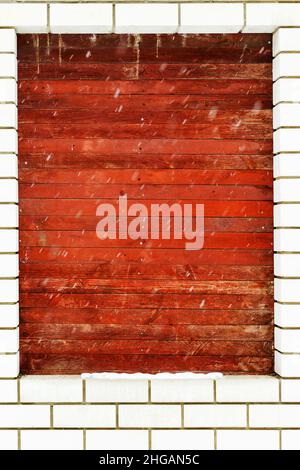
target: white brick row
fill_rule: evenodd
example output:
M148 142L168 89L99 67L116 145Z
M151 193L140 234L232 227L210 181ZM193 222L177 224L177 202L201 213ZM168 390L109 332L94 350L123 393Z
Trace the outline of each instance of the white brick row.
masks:
M18 206L15 204L0 204L0 228L13 228L18 227ZM0 273L1 273L2 267L0 263ZM0 260L2 259L1 257ZM0 275L1 278L1 274Z
M86 380L86 402L93 402L148 402L148 380L134 380L136 381L128 380L100 380L91 378Z
M144 430L86 430L86 449L89 450L148 450L148 431Z
M18 396L17 389L18 383L17 385L17 380L1 380L0 387L0 403L13 403L18 401Z
M172 427L181 427L181 409L180 405L119 405L119 423L120 427L139 427L143 428L154 427L163 427L167 428Z
M279 204L274 206L274 223L275 227L300 227L300 203L294 204Z
M244 24L244 12L242 3L214 4L207 4L200 3L196 4L181 4L181 18L179 32L184 33L235 33L240 32Z
M16 53L17 51L17 40L16 33L14 29L0 29L0 52L9 53Z
M13 178L17 178L18 174L18 165L17 156L14 154L3 154L5 155L0 155L0 178L5 178L9 177Z
M18 304L14 304L12 305L0 305L0 328L13 328L19 325L19 306Z
M3 378L13 378L18 376L19 372L19 355L18 353L16 354L0 354L0 377Z
M273 112L273 129L277 129L280 127L300 127L300 104L294 103L280 103L274 107Z
M300 380L282 380L281 383L281 398L282 402L300 402Z
M0 53L0 77L6 77L17 78L17 63L16 54L12 53L7 54L5 53Z
M296 202L300 201L300 177L296 179L282 179L274 181L274 202ZM287 251L292 251L291 249Z
M7 153L17 153L18 143L18 139L16 130L12 129L0 129L0 148L2 153L6 152Z
M20 427L29 428L50 427L50 405L0 405L0 428L16 428Z
M300 129L285 128L283 129L279 129L275 131L273 135L274 139L274 153L285 152L300 152Z
M15 27L18 33L40 33L47 32L47 4L37 4L28 3L30 4L18 3L19 4L11 3L0 3L0 27Z
M113 22L112 4L104 4L50 4L50 31L53 33L105 33L112 32Z
M278 427L287 428L300 427L300 405L285 404L269 405L249 405L249 423L250 427L258 427L269 428Z
M0 430L0 450L17 450L18 448L18 431L16 430Z
M274 370L279 375L283 377L300 377L300 354L282 354L281 352L275 351L275 365Z
M13 202L17 203L18 201L18 184L17 180L13 179L3 179L1 180L0 181L0 202L3 203L9 202ZM1 244L0 246L0 251L1 249Z
M275 276L284 277L300 277L300 254L288 253L284 254L279 253L274 255L274 268Z
M300 102L300 86L299 88L300 79L296 78L279 78L273 85L273 104L275 105L281 102Z
M81 377L63 376L23 376L20 381L20 397L22 402L36 402L34 403L43 402L82 402L83 396L83 389Z
M17 87L15 79L11 78L1 78L0 76L0 102L5 103L9 102L10 103L17 103Z
M13 303L18 302L19 298L18 291L18 279L0 279L0 303Z
M274 296L276 301L283 302L298 302L300 299L300 279L274 279Z
M245 405L184 405L184 423L185 427L209 427L213 428L222 427L245 427L247 423L247 411Z
M282 77L300 77L300 53L281 53L277 55L273 61L273 79L274 81Z
M283 430L282 433L282 450L300 450L300 431L298 430Z
M277 378L273 377L255 376L257 377L249 376L238 376L234 377L230 376L226 376L223 378L216 380L216 398L218 402L273 402L277 402L279 399L279 382Z
M19 349L19 330L20 329L17 328L13 329L0 329L0 353L16 353Z
M243 32L256 33L260 32L264 33L269 32L273 32L280 26L300 26L300 5L295 3L261 3L251 4L246 4L246 26L243 30Z
M300 329L285 329L275 328L275 342L274 340L276 350L277 350L283 353L300 353Z
M273 56L275 56L281 52L299 52L300 32L300 28L280 28L273 34Z
M295 153L291 154L285 153L283 154L277 154L274 158L273 163L274 163L273 167L274 171L274 178L283 177L300 177L300 153Z
M300 251L299 241L300 239L300 229L274 229L274 251Z
M168 380L154 380L151 381L151 402L211 402L214 398L214 387L213 380L208 379L198 380L178 380L174 379Z
M21 450L83 450L83 430L21 430Z
M18 255L16 254L0 254L0 278L10 278L17 277L19 274L19 264ZM0 204L0 208L1 210L1 206Z
M279 431L272 430L268 431L262 430L217 430L217 450L279 450L280 446L280 440Z
M16 105L12 104L0 104L0 127L12 127L17 128L17 109Z
M300 327L300 305L291 305L281 304L275 303L274 308L274 320L275 324L284 328L292 327Z
M0 229L0 249L2 253L17 252L18 250L18 230L10 230Z
M176 4L160 3L162 4L117 4L115 14L115 33L175 33L178 29L178 5Z
M116 425L116 407L113 405L54 405L53 410L53 419L54 427L71 428L69 427L81 428L92 428L103 427L114 428Z
M152 433L152 449L155 450L212 450L214 449L214 432L211 430L153 430Z

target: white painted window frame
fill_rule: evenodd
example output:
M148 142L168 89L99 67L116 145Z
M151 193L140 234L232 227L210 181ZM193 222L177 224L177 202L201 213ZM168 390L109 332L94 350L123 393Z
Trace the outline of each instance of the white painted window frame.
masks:
M274 89L274 190L275 294L275 369L278 378L300 378L300 184L300 77L300 4L294 3L240 3L156 3L138 4L86 3L78 4L0 3L0 245L0 378L15 378L19 376L18 283L18 212L17 137L17 64L16 33L109 33L229 33L234 32L273 33L274 58L273 63Z

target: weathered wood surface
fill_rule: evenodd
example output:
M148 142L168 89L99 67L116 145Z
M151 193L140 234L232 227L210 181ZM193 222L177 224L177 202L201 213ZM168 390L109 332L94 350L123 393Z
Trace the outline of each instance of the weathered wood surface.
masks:
M214 35L18 35L19 81L19 149L20 207L21 368L25 374L69 374L87 371L154 372L163 371L220 371L232 373L269 373L273 371L272 200L272 114L271 35ZM205 242L203 251L184 251L184 240L99 240L96 236L96 208L100 202L114 202L126 193L129 203L141 201L149 208L151 203L205 203Z

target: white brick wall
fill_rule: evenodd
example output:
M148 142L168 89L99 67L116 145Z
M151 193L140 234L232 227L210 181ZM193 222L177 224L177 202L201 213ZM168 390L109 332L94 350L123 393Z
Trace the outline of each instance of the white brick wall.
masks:
M14 379L19 373L17 280L10 279L18 277L18 255L12 254L18 250L16 229L18 225L17 160L17 120L16 113L17 97L16 32L74 32L103 33L108 31L123 32L220 32L275 32L273 44L274 64L274 146L275 208L274 212L275 232L275 276L300 278L300 249L297 242L300 225L299 179L300 175L300 104L300 5L296 3L248 3L244 9L242 2L181 4L170 3L136 4L117 3L114 16L112 5L104 3L68 4L51 4L48 19L46 3L30 3L0 2L0 178L12 178L0 182L0 299L7 301L13 299L14 303L0 304L0 348L4 353L0 352L0 449L113 449L146 449L150 445L155 449L278 449L281 445L281 449L299 449L300 431L292 428L300 428L300 379L300 355L299 348L300 308L299 279L277 279L275 285L275 314L276 334L275 371L288 379L280 381L277 377L230 377L218 380L151 380L150 386L148 380L87 380L84 385L79 377L26 377ZM150 431L132 428L162 428ZM18 439L18 431L8 428L23 428ZM220 427L237 429L214 429ZM93 427L110 429L88 429Z

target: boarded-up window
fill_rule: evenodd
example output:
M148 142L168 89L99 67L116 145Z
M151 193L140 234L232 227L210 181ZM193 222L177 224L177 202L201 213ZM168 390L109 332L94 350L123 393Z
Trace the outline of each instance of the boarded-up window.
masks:
M163 371L223 371L249 373L270 373L273 367L272 298L272 123L271 35L21 35L18 40L19 76L20 247L21 317L21 360L23 373L77 373L87 371L154 372ZM96 235L98 203L116 202L120 195L128 195L128 202L204 203L205 210L205 232L204 249L197 251L185 251L182 240L100 240Z

